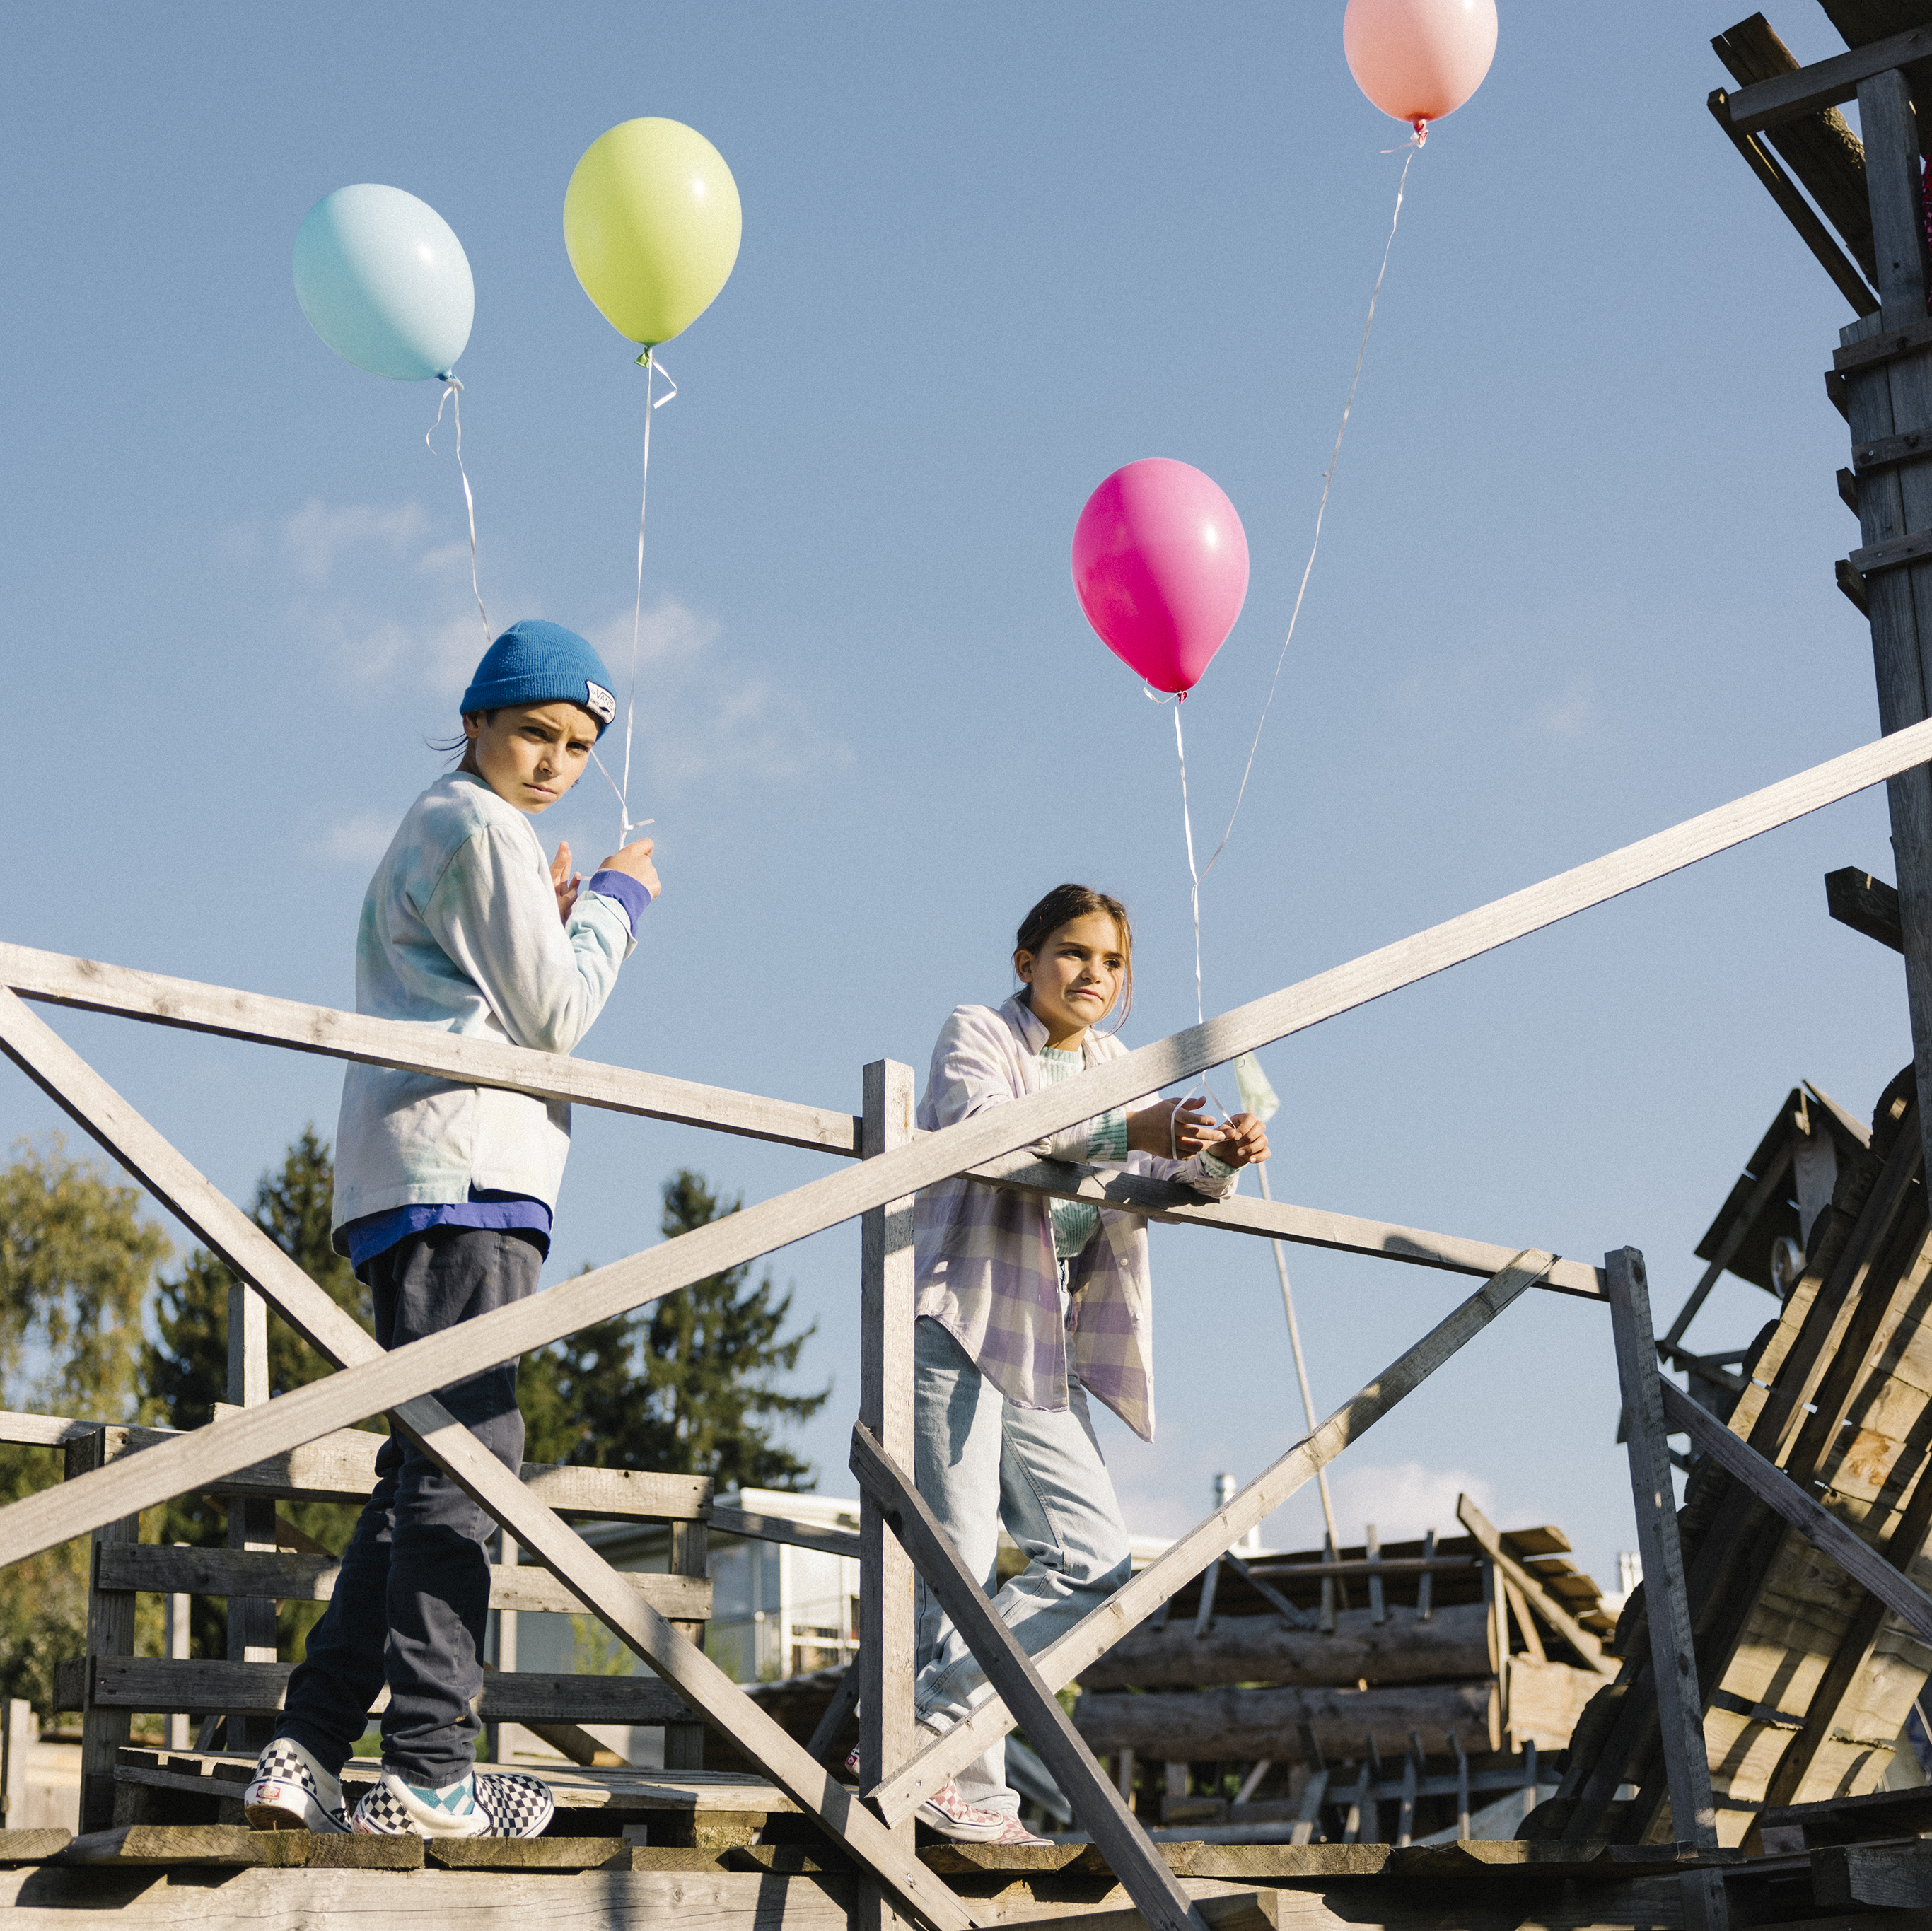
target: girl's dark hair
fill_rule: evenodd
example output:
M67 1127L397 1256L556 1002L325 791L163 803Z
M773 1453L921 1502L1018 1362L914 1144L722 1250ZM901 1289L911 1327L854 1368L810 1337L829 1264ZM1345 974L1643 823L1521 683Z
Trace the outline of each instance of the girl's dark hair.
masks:
M1016 932L1014 952L1028 952L1036 959L1054 933L1074 919L1100 913L1112 918L1119 934L1120 949L1126 960L1118 1015L1112 1030L1117 1032L1131 1011L1133 988L1131 925L1126 908L1119 899L1077 883L1062 883L1046 895L1028 913Z

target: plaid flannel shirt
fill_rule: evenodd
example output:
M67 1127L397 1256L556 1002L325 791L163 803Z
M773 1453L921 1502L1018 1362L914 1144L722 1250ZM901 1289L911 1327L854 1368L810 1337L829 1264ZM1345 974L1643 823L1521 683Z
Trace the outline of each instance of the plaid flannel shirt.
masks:
M1067 1407L1070 1374L1145 1441L1154 1437L1150 1285L1146 1225L1142 1216L1102 1208L1098 1234L1070 1264L1071 1297L1064 1318L1048 1202L982 1182L954 1177L916 1196L916 1314L938 1320L1006 1399L1022 1408L1057 1411ZM936 1044L916 1123L932 1131L1039 1090L1046 1028L1016 997L998 1008L962 1005L950 1015ZM1232 1192L1235 1177L1210 1174L1199 1155L1185 1162L1130 1153L1126 1170L1182 1183L1210 1198ZM1055 1159L1088 1160L1098 1121L1088 1121L1036 1145L1034 1151ZM1088 1069L1123 1056L1126 1050L1114 1037L1088 1031L1082 1048Z

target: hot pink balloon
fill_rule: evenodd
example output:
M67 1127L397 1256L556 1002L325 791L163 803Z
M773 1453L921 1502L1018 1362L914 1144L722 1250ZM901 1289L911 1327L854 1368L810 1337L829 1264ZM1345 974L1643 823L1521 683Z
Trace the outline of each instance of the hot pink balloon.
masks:
M1352 73L1365 95L1384 112L1418 126L1446 116L1470 98L1486 76L1496 49L1498 22L1495 0L1348 0L1343 26L1344 52Z
M1249 554L1243 526L1228 498L1206 474L1176 460L1151 457L1130 463L1107 478L1090 496L1076 526L1071 558L1076 591L1087 619L1107 646L1150 685L1166 692L1184 692L1197 682L1232 629L1243 607L1249 580Z

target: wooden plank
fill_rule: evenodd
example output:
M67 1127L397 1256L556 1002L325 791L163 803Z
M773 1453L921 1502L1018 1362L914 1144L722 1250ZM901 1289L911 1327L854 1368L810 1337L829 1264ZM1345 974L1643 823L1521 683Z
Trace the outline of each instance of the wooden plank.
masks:
M1528 1253L1519 1256L1306 1438L1033 1660L1043 1680L1056 1690L1070 1682L1294 1493L1527 1291L1551 1262L1547 1254ZM866 1794L883 1816L901 1819L1012 1726L1014 1720L996 1699L982 1706L895 1772L887 1783Z
M1852 451L1854 476L1863 476L1876 469L1932 457L1932 430L1915 430L1855 445Z
M116 1827L74 1837L52 1861L63 1866L333 1869L420 1870L424 1864L424 1840L412 1836L316 1835L306 1831L256 1832L242 1825L131 1825Z
M1868 581L1877 574L1925 561L1932 556L1932 530L1914 531L1875 544L1864 546L1852 551L1847 561Z
M1457 1518L1485 1551L1507 1581L1516 1587L1544 1619L1587 1663L1606 1678L1614 1678L1620 1666L1605 1652L1601 1641L1582 1626L1544 1583L1508 1551L1498 1532L1468 1496L1458 1496Z
M113 1711L166 1711L226 1709L271 1714L282 1708L286 1685L295 1666L287 1663L238 1663L220 1659L99 1657L92 1660L91 1677L94 1702ZM586 1676L518 1672L488 1673L478 1704L478 1715L485 1722L563 1721L651 1725L689 1720L691 1712L685 1701L666 1685L648 1676ZM386 1688L371 1707L376 1711L386 1705Z
M129 1741L130 1718L128 1711L103 1708L91 1696L82 1699L82 1724L80 1820L84 1829L104 1828L112 1822L112 1772L117 1750ZM131 1593L100 1588L91 1567L86 1610L86 1654L90 1660L110 1660L134 1654L136 1600ZM125 1441L105 1430L70 1443L65 1451L66 1481L79 1480L87 1471L103 1470L126 1451ZM136 1513L94 1528L89 1564L95 1563L103 1547L137 1543L140 1517Z
M523 1048L485 1038L436 1033L417 1026L0 943L0 983L26 998L352 1061L448 1078L460 1084L499 1088L850 1156L856 1152L856 1122L852 1115Z
M290 1392L274 1402L50 1494L45 1491L0 1509L0 1564L17 1560L136 1507L210 1483L226 1473L572 1333L1056 1133L1096 1111L1127 1102L1350 1010L1775 829L1932 759L1932 720L1926 720L1615 851L1012 1103L982 1112L891 1153L836 1173L442 1333ZM27 1030L16 996L0 992L0 1045L28 1071L51 1054L19 1050ZM43 1089L65 1108L58 1080Z
M806 1746L813 1759L828 1765L845 1726L857 1705L864 1677L859 1657L855 1657L842 1677Z
M910 1753L915 1735L913 1691L916 1669L914 1567L908 1552L893 1537L877 1496L862 1490L860 1534L861 1573L859 1684L860 1781L874 1785ZM859 1423L892 1464L910 1465L914 1456L914 1360L915 1300L913 1197L908 1195L868 1210L861 1220ZM862 1068L862 1158L875 1159L912 1140L916 1083L910 1066L880 1060ZM904 1922L876 1882L861 1883L854 1931L893 1931ZM914 1825L908 1819L892 1827L893 1837L906 1858L916 1855Z
M1856 99L1861 81L1932 56L1932 28L1917 28L1744 87L1732 97L1730 106L1730 124L1738 132L1748 133L1772 127Z
M670 1528L668 1568L681 1578L704 1579L708 1577L708 1526L703 1522L674 1524ZM701 1723L668 1723L664 1730L662 1760L666 1768L700 1771L704 1765L704 1733ZM669 1629L676 1636L702 1651L706 1641L706 1621L676 1617L668 1618Z
M1219 1201L1205 1200L1191 1189L1113 1168L1044 1159L1024 1150L969 1169L969 1177L1048 1198L1081 1200L1169 1224L1198 1225L1488 1279L1522 1249L1236 1194ZM1558 1259L1538 1287L1587 1299L1603 1299L1600 1270L1585 1263Z
M181 1545L136 1544L103 1548L98 1570L101 1588L221 1597L242 1593L278 1600L327 1600L333 1595L340 1561L334 1556L237 1551ZM580 1600L545 1571L526 1567L495 1565L490 1570L491 1609L570 1614L582 1610ZM626 1582L666 1617L704 1620L711 1614L712 1585L706 1579L625 1570Z
M767 1513L747 1511L713 1504L710 1513L710 1527L715 1533L804 1548L856 1560L860 1554L860 1538L854 1533Z
M1320 1626L1316 1615L1299 1609L1232 1552L1224 1554L1222 1561L1229 1570L1264 1601L1269 1604L1288 1627L1312 1630ZM1429 1585L1429 1579L1425 1576L1422 1586L1425 1593Z
M1932 348L1932 319L1907 321L1901 325L1889 326L1839 348L1833 354L1833 373L1843 375L1872 370L1878 366ZM1878 440L1876 435L1865 433L1867 440ZM1854 435L1862 433L1855 427Z
M476 1501L599 1616L657 1675L674 1684L705 1717L718 1723L801 1804L935 1931L964 1931L969 1915L947 1891L902 1857L889 1830L817 1764L722 1670L650 1606L434 1398L426 1395L401 1399L389 1409L392 1426L416 1441ZM401 1355L380 1356L375 1342L10 991L0 988L0 1048L139 1179L243 1281L259 1288L327 1359L377 1368ZM124 1458L128 1466L164 1462L186 1446L266 1429L299 1392L213 1424L205 1431ZM116 1473L110 1468L61 1486L69 1516L62 1540L81 1528L73 1504L87 1481ZM321 1431L310 1430L266 1444L262 1453L289 1448ZM255 1459L245 1452L230 1468Z
M1705 1743L1695 1651L1690 1626L1646 1273L1641 1253L1627 1247L1606 1255L1605 1270L1612 1304L1612 1332L1628 1426L1627 1444L1646 1589L1652 1668L1668 1780L1674 1837L1704 1850L1717 1848L1716 1819ZM1684 1893L1687 1923L1704 1931L1723 1931L1729 1919L1721 1881L1687 1882Z
M1234 1762L1281 1746L1301 1725L1309 1726L1324 1758L1359 1750L1365 1735L1394 1758L1407 1748L1411 1731L1421 1729L1437 1738L1452 1734L1467 1750L1480 1753L1492 1749L1501 1734L1501 1712L1497 1680L1486 1675L1478 1679L1445 1683L1369 1687L1218 1687L1126 1693L1084 1690L1075 1705L1074 1726L1096 1755L1110 1755L1126 1747L1142 1758L1164 1762Z
M1664 1412L1672 1429L1688 1432L1695 1443L1818 1549L1831 1558L1928 1642L1932 1642L1932 1598L1725 1425L1669 1384L1662 1384Z
M538 1870L576 1872L604 1868L628 1869L631 1846L623 1837L572 1837L524 1839L500 1837L430 1840L424 1847L428 1863L446 1869L502 1871Z
M0 1864L38 1864L56 1856L71 1840L72 1834L62 1827L0 1829Z
M1892 886L1859 868L1846 867L1825 875L1829 916L1897 951L1904 952L1904 941L1898 892Z
M898 1537L999 1696L1026 1729L1028 1740L1143 1915L1150 1931L1198 1931L1202 1921L1166 1863L1154 1851L1128 1807L1084 1745L1069 1717L1010 1628L994 1611L982 1588L906 1474L862 1420L854 1430L850 1466L861 1486Z
M1795 1161L1797 1135L1786 1115L1783 1117L1786 1129L1781 1147L1765 1165L1743 1204L1739 1207L1718 1246L1663 1339L1663 1345L1674 1348L1701 1308L1712 1289L1734 1258L1764 1209L1784 1186Z

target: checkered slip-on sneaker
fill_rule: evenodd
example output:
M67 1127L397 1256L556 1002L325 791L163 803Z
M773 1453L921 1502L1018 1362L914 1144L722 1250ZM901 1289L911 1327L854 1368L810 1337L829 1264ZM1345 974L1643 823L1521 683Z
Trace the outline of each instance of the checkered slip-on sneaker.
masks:
M962 1798L955 1782L950 1780L917 1807L915 1815L917 1821L952 1841L982 1843L998 1841L1016 1820L971 1804Z
M456 1784L438 1789L412 1785L387 1768L358 1806L351 1822L353 1831L372 1834L415 1834L428 1838L490 1837L532 1838L540 1835L554 1815L554 1803L548 1785L538 1779L512 1774L473 1773Z
M994 1846L1002 1848L1049 1847L1054 1843L1053 1840L1034 1834L1028 1830L1015 1816L1005 1819L1006 1827L999 1835L986 1841Z
M340 1783L303 1747L288 1738L273 1739L261 1753L242 1802L248 1825L256 1831L305 1830L322 1834L343 1834L349 1830Z

